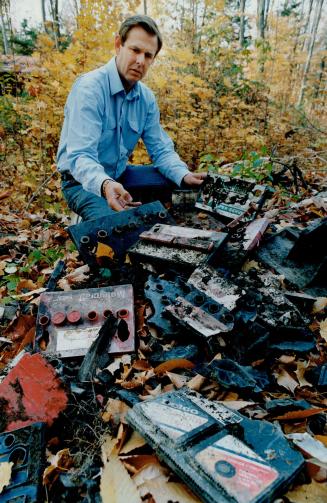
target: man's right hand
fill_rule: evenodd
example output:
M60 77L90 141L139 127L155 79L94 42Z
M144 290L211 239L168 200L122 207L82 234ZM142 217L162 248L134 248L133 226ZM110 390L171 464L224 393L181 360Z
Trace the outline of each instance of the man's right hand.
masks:
M104 187L104 195L106 199L108 204L113 210L117 211L121 211L130 207L140 206L143 203L139 202L133 202L132 197L125 189L123 185L113 180L109 180L104 182L105 186Z

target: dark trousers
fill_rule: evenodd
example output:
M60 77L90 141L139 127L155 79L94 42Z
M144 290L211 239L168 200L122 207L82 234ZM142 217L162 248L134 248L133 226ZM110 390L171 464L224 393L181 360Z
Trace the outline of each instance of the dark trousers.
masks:
M134 201L139 201L146 203L156 200L166 202L170 200L172 190L177 186L166 178L152 165L128 165L124 173L117 181L122 184L127 191L132 195ZM82 185L75 180L70 174L62 174L62 191L65 198L70 209L82 217L83 220L91 220L105 216L109 216L116 212L109 207L105 199L83 189Z

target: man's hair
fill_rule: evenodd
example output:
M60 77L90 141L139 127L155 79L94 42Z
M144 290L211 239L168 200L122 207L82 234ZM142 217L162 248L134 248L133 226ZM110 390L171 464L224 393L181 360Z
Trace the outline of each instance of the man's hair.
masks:
M136 15L127 18L121 25L119 31L119 35L123 45L127 38L129 31L133 28L138 26L142 27L145 31L151 35L156 35L158 43L158 48L156 52L157 55L162 46L162 36L156 23L152 18L146 15Z

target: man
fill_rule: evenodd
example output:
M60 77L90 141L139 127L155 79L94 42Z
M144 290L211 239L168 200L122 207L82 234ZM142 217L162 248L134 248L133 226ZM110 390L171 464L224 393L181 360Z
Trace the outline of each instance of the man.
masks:
M191 187L200 186L206 175L202 173L191 173L174 150L172 141L160 126L158 108L153 92L141 82L162 46L162 37L154 20L147 16L137 15L124 20L115 39L116 56L105 65L78 78L69 94L65 108L65 117L57 156L58 168L62 177L62 190L70 208L81 216L83 220L89 220L108 215L142 203L134 202L129 191L146 188L150 191L156 188L162 191L181 185ZM127 162L141 136L155 166L127 166Z

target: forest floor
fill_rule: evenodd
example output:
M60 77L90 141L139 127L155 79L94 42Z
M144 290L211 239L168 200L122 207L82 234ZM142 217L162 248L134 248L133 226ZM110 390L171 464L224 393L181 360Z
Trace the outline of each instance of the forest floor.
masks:
M189 264L153 262L127 256L122 262L116 259L111 246L97 243L93 263L85 263L85 253L79 254L67 230L70 222L67 210L59 198L59 179L54 175L39 188L38 196L51 199L53 190L57 195L46 209L37 210L33 200L22 202L19 188L7 179L1 187L0 286L2 301L0 308L2 334L0 338L0 400L2 432L15 431L17 427L29 428L37 421L46 422L39 445L35 441L39 432L27 433L22 437L29 459L10 456L9 433L1 433L7 441L0 443L0 499L10 491L16 495L29 484L16 476L27 467L30 489L40 487L33 496L41 501L166 502L170 501L189 502L202 501L190 489L201 495L206 483L195 481L196 476L186 475L192 463L174 437L167 436L180 454L178 470L162 447L165 430L155 418L146 441L131 425L136 419L125 419L134 404L145 404L152 398L159 400L162 394L187 389L216 404L224 405L244 418L274 425L274 434L263 449L254 444L249 446L260 458L264 467L267 463L279 470L278 461L261 460L279 439L277 431L288 437L288 445L305 460L298 472L283 476L278 490L263 477L250 496L244 496L244 480L236 479L237 493L222 483L228 501L253 501L253 494L267 494L269 502L277 498L286 503L325 502L327 497L327 346L326 247L322 240L326 236L327 196L326 175L303 172L305 185L289 170L273 187L274 192L259 211L258 218L268 218L269 224L262 240L248 253L243 253L244 224L241 220L232 226L184 201L167 209L178 225L228 233L228 243L215 270L236 287L233 291L240 303L229 305L229 309L241 324L208 340L197 327L186 321L187 316L167 318L161 292L168 293L168 303L174 305L176 295L187 294L184 288L195 268ZM67 347L63 359L44 334L37 311L49 292L68 293L91 288L115 290L126 284L132 285L134 294L135 351L100 358L99 348L95 348L92 372L82 379L80 369L83 358ZM302 242L302 255L293 262L300 279L292 281L257 254L275 234L295 228L297 233L319 225L322 230ZM257 341L262 335L247 322L262 322L266 334L261 345ZM246 323L237 313L248 312L248 298L254 301L254 311ZM316 285L301 279L304 271L316 279ZM97 325L100 339L101 327L112 331L106 319ZM36 387L32 391L27 385L29 371ZM34 370L28 370L27 358L34 357ZM74 309L84 310L71 296ZM29 403L39 401L39 407L29 409ZM127 323L130 330L134 320L131 313ZM237 432L225 425L230 434L238 436ZM243 459L252 458L248 450ZM294 242L301 238L293 233ZM276 446L277 457L283 456ZM321 276L316 272L321 264ZM246 438L246 430L239 438Z

